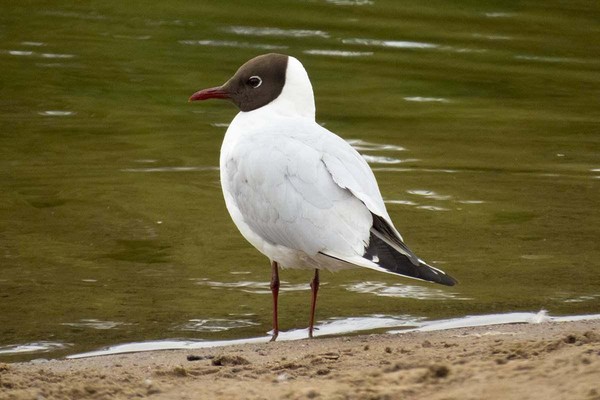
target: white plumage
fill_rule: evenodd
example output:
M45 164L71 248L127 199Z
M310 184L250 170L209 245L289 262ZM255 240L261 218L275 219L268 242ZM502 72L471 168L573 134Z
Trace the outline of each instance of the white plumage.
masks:
M244 64L225 85L197 92L190 99L226 98L232 100L241 110L230 124L222 144L220 159L221 182L226 205L236 226L248 241L271 260L273 273L271 283L274 299L274 339L277 335L277 298L279 286L278 267L315 269L309 336L312 332L319 269L337 270L357 266L450 285L457 282L445 273L424 263L409 250L390 219L372 171L361 155L344 140L316 123L313 89L305 69L297 59L289 56L271 54L258 57Z
M222 145L220 161L221 182L226 204L234 222L246 239L271 260L289 268L323 268L335 270L352 266L319 253L326 253L343 260L353 261L375 269L381 269L361 257L369 240L372 217L370 211L385 218L391 223L374 176L366 161L345 141L315 122L315 111L312 87L305 70L297 59L290 57L286 74L286 84L278 98L269 104L252 111L239 113L229 126Z

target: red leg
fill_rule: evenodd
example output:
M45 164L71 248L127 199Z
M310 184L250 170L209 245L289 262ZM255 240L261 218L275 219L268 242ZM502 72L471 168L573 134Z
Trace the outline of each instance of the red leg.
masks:
M309 338L313 338L314 321L316 306L317 295L319 287L319 270L315 268L315 274L310 284L312 296L311 303L311 309L309 329Z
M272 261L271 265L272 269L272 273L270 285L273 297L273 335L270 341L275 341L277 337L279 332L278 323L278 297L280 285L278 270L278 262Z

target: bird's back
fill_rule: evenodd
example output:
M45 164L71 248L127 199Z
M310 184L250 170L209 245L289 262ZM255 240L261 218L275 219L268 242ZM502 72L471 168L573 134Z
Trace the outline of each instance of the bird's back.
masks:
M221 156L221 181L228 208L241 231L250 229L255 238L246 238L260 250L266 253L264 243L303 252L308 257L322 258L319 253L330 252L347 256L361 256L369 241L369 230L373 222L371 213L361 196L377 208L385 210L374 176L365 161L347 142L307 118L274 117L262 118L261 113L240 113L231 124L224 141Z

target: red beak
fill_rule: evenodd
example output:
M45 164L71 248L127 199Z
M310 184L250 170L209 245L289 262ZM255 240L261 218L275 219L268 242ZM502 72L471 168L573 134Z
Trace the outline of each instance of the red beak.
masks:
M218 99L230 99L230 94L226 90L221 87L210 88L201 90L195 93L189 98L189 102L193 101L197 101L211 99L213 98Z

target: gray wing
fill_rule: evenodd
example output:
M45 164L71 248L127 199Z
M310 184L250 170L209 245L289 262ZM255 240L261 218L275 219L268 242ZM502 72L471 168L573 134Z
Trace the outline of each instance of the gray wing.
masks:
M453 286L457 281L440 270L428 265L414 255L406 246L390 220L373 174L366 162L347 142L316 124L305 126L301 121L288 132L264 132L238 141L231 152L225 156L222 180L227 200L234 202L232 216L242 233L251 229L253 239L257 237L271 244L302 251L310 256L327 256L344 262L386 272Z
M330 135L324 135L323 159L334 180L340 187L345 188L352 192L355 197L362 201L373 215L373 223L370 229L375 236L392 247L397 251L406 256L414 265L419 265L419 259L404 243L401 235L394 226L387 211L374 175L364 158L344 140L336 135L327 131Z
M227 188L245 223L253 232L268 242L304 252L309 255L315 255L319 252L329 252L347 255L362 255L368 242L373 221L370 211L354 193L336 182L327 164L326 156L321 149L322 139L317 135L307 135L299 125L299 132L287 132L286 136L278 132L268 132L252 136L252 141L239 141L225 161L225 177Z

